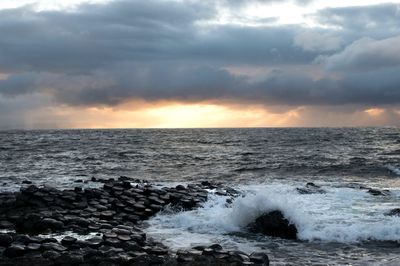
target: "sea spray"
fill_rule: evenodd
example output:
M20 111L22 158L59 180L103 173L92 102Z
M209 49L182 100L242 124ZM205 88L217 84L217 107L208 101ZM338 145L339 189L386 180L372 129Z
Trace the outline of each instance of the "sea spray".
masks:
M195 239L197 243L217 240L222 243L232 243L239 240L231 238L234 234L236 238L238 231L244 238L252 236L246 229L247 225L263 213L275 210L280 210L288 220L298 228L298 239L309 242L316 242L357 243L367 241L400 241L400 218L385 216L386 211L397 206L398 198L396 193L389 197L375 197L360 189L331 187L323 187L328 192L324 194L310 194L306 195L300 194L296 191L296 186L279 184L244 187L240 188L247 191L244 197L239 197L230 205L226 204L226 197L212 195L202 208L188 212L168 213L160 214L150 220L147 232L151 235L166 240L171 244L174 238L186 239L184 244L190 246L191 239ZM261 241L270 241L269 237Z
M390 165L386 165L387 170L388 169L393 173L398 176L400 176L400 167L398 166Z

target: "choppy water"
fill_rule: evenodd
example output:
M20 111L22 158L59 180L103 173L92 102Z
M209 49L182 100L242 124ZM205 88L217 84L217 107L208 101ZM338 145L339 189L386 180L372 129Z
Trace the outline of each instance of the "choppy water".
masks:
M244 193L244 197L239 198L230 206L226 206L224 196L212 196L202 209L179 213L162 213L149 221L148 234L176 249L204 243L218 242L228 248L250 251L262 249L267 251L275 263L333 264L337 263L363 265L367 264L400 265L400 218L385 216L385 212L400 205L400 128L362 128L308 129L211 129L92 130L22 131L0 131L0 180L3 190L16 190L23 180L28 179L38 184L46 184L64 188L73 186L74 181L93 177L115 177L122 175L161 182L191 182L201 180L211 180L226 183L235 187ZM299 229L299 241L280 240L246 233L244 226L263 211L279 208ZM321 185L328 193L324 194L301 195L295 189L310 181ZM388 196L372 196L365 191L350 187L354 183L392 191Z

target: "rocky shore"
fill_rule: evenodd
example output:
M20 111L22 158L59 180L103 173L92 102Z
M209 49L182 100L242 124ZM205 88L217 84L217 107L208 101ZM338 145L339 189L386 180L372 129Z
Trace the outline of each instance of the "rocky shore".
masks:
M123 177L118 179L98 180L93 178L90 182L102 182L100 188L84 188L77 186L71 190L59 190L48 187L38 187L27 181L18 193L0 193L0 266L10 265L269 265L268 255L261 253L246 254L239 251L227 251L217 244L205 247L201 246L175 252L147 237L142 228L142 222L167 207L182 211L197 208L207 199L210 188L220 194L234 197L238 195L237 191L207 182L173 187L161 187Z

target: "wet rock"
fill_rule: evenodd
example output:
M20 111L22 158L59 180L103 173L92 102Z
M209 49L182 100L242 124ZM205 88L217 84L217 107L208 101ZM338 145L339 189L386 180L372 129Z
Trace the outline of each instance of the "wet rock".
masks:
M86 241L89 247L94 248L99 248L103 243L103 239L95 237L95 238L88 239L87 241Z
M389 211L386 213L384 214L387 216L399 216L400 218L400 208L396 208L394 209L393 209Z
M263 265L269 265L269 257L264 253L254 252L256 253L252 253L249 257L251 262L252 262Z
M47 250L42 253L42 255L44 258L54 260L60 257L62 255L58 252L53 250Z
M168 250L167 249L159 248L155 247L157 248L151 248L153 249L149 250L149 254L160 255L166 255L168 254Z
M201 183L201 187L202 186L209 189L214 189L219 187L215 185L208 181L202 181Z
M0 234L0 247L6 247L10 246L13 241L13 237L11 235L7 234Z
M128 235L118 235L118 237L117 238L122 241L127 241L131 240L131 237Z
M217 244L214 244L208 247L209 248L215 251L219 251L223 249L221 245Z
M52 243L53 242L49 243L44 243L41 245L41 249L44 250L53 250L59 252L65 251L66 249L65 247L57 243Z
M57 239L53 238L46 238L41 241L43 243L58 243Z
M33 185L21 188L21 192L13 194L0 193L0 227L11 228L15 227L18 233L26 233L33 234L56 231L71 231L84 235L90 232L98 232L97 237L86 240L81 240L68 236L64 237L59 244L55 238L41 238L18 234L0 234L0 263L6 252L10 256L18 256L19 265L151 265L155 264L168 265L179 265L178 261L194 262L194 265L241 265L240 262L251 263L247 255L224 251L221 246L217 244L198 250L191 250L176 257L170 253L167 248L148 239L141 229L135 225L163 209L166 205L170 204L178 210L195 208L207 199L209 193L205 190L214 187L226 195L238 194L236 191L209 183L204 186L197 184L185 186L180 185L173 188L158 188L140 180L135 181L122 177L117 180L99 180L93 179L92 182L103 182L104 188L85 188L77 187L70 190L58 190L47 187L39 188ZM2 210L6 210L6 215L2 215ZM10 203L3 204L6 200Z
M77 240L76 238L69 236L64 237L61 241L61 244L65 246L69 246L75 243Z
M212 255L214 252L215 251L211 248L205 248L204 250L203 248L202 255Z
M14 229L14 224L8 221L0 221L0 229Z
M27 245L26 248L27 251L36 251L40 250L41 246L41 244L35 243L31 243Z
M14 244L12 245L6 249L5 248L4 254L6 257L13 258L23 256L26 252L25 246L16 244Z
M301 188L296 188L297 192L301 194L324 194L327 192L319 186L311 182L308 182L305 187Z
M386 190L383 190L373 189L372 188L367 191L370 194L374 196L386 196L390 195L390 191Z
M177 190L181 190L182 191L187 189L182 185L177 185L176 188Z
M283 238L288 239L297 239L297 229L294 224L290 224L288 220L283 216L282 212L277 210L262 215L256 219L253 223L249 224L248 227L251 232L260 233L270 236Z
M25 188L21 188L21 193L25 194L32 195L40 189L38 187L34 185L31 185Z
M80 254L62 254L62 255L55 259L55 264L58 265L79 265L84 262L84 259L82 255Z
M26 245L30 243L31 241L32 243L31 237L30 237L27 235L26 235L19 234L14 236L14 242L20 244Z
M119 247L121 245L121 241L117 238L107 238L104 242L104 244L110 246L115 247Z
M103 235L103 239L110 238L117 238L118 235L116 233L112 232L104 232Z
M112 230L114 231L113 232L119 235L127 235L131 234L131 231L127 229L120 228L116 228Z
M88 227L90 223L88 220L81 218L78 217L78 218L72 220L71 222L76 224L77 225L83 227Z
M128 181L123 181L122 187L126 189L132 188L132 186L130 182Z
M103 211L102 213L101 211L100 217L101 219L108 220L112 220L114 215L115 215L115 212L111 211Z
M63 222L59 221L55 219L49 218L43 218L37 225L37 229L41 231L43 231L47 229L56 230L61 230L64 226Z

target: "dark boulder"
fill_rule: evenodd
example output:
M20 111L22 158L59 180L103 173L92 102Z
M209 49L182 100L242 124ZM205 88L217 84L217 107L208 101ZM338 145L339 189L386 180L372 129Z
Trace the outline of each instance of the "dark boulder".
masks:
M26 253L25 246L21 245L20 245L14 244L16 245L12 245L9 247L4 251L4 255L10 258L18 257L22 256Z
M31 243L27 245L26 248L27 251L36 251L40 250L41 246L41 244L37 243Z
M84 258L83 255L79 254L61 254L61 256L57 257L55 260L55 265L80 265L84 262Z
M0 247L8 247L13 241L13 237L11 235L7 234L0 234Z
M386 213L384 214L387 216L399 216L400 218L400 208L396 208L394 209L393 209L389 211Z
M217 244L214 244L208 247L209 248L215 251L215 250L218 251L222 250L223 249L221 245Z
M258 252L255 252L251 254L250 257L249 256L251 262L256 263L259 265L264 265L268 266L269 264L269 258L267 254Z
M261 233L269 236L285 238L286 239L297 239L297 234L298 230L294 224L290 224L288 220L284 217L281 211L276 210L271 212L263 214L257 218L254 222L249 224L248 227L251 232L257 233Z
M43 258L54 260L60 257L62 255L58 252L53 250L47 250L42 253Z
M14 229L14 224L8 221L0 221L0 229L12 229L10 230Z
M44 218L38 223L37 227L38 227L37 229L41 231L42 230L50 229L54 230L58 230L62 229L64 225L63 222L59 221L55 219L49 218Z
M41 245L41 249L45 251L46 250L53 250L58 252L62 252L66 250L66 249L68 249L63 246L57 243L44 243Z
M61 244L65 246L69 246L74 244L77 240L76 238L69 236L64 237L61 241Z
M319 186L311 182L308 182L305 187L301 188L296 188L297 192L301 194L324 194L327 192Z
M176 188L177 190L182 191L186 190L186 188L182 185L177 185Z
M386 190L385 190L369 189L367 192L372 195L375 196L386 196L390 195L390 191Z

